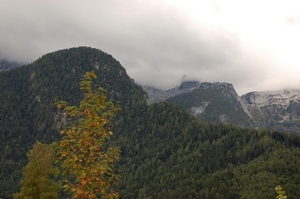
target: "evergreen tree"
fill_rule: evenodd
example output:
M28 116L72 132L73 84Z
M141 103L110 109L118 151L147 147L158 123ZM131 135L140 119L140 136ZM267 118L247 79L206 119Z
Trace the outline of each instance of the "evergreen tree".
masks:
M59 186L58 182L53 181L53 177L57 176L58 172L57 168L55 168L53 164L54 156L54 152L51 146L38 142L37 141L27 155L28 157L28 163L23 170L23 174L24 180L21 181L21 189L20 193L14 194L14 199L22 199L26 198L35 199L57 199L57 193Z
M72 194L72 198L88 199L103 198L117 198L118 194L111 188L112 183L116 181L117 176L112 169L112 164L119 159L119 149L115 147L111 147L105 146L105 142L113 133L107 125L118 109L111 101L107 101L104 94L104 90L100 87L94 90L92 88L92 79L97 77L93 72L87 72L80 83L80 87L84 96L79 106L70 106L64 101L57 102L57 108L64 108L64 112L69 118L70 124L61 131L62 138L59 142L54 144L58 155L58 162L60 162L64 181L63 189Z

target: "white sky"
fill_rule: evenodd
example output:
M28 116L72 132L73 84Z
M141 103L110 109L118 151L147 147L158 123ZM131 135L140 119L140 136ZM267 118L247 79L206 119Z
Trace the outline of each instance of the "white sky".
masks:
M250 91L273 90L288 88L300 88L300 11L300 1L292 0L250 0L217 0L213 1L202 0L102 0L1 0L0 13L0 59L23 62L32 62L46 53L66 48L81 46L89 46L100 49L114 56L126 69L129 75L139 83L143 85L149 85L164 89L168 89L179 85L184 75L189 79L196 79L200 81L215 81L232 83L240 95Z

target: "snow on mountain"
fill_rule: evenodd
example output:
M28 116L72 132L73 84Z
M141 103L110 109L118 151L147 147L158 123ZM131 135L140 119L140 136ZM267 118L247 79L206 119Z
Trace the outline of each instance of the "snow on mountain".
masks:
M287 107L290 103L292 101L300 101L300 90L290 90L284 89L286 90L274 91L254 92L248 93L242 96L242 98L246 99L246 100L248 104L254 104L258 107L261 107L269 105L275 105L275 104Z
M204 82L190 81L188 82L184 82L178 87L165 91L149 87L143 87L148 95L148 103L153 103L166 100L167 99L181 94L190 92L196 89L217 89L221 93L225 100L232 101L233 97L240 102L241 107L244 111L251 119L256 128L268 128L281 131L293 132L300 133L300 90L293 89L288 89L276 91L248 92L240 97L236 92L232 84L215 82L214 83ZM210 101L206 99L205 103L198 101L199 105L191 107L189 110L192 114L197 115L204 113ZM225 121L225 117L220 118ZM219 115L215 117L221 117ZM220 103L225 103L225 101Z
M240 97L243 105L244 104L245 108L248 112L249 116L253 119L257 126L262 127L270 127L278 130L285 131L300 132L300 90L292 90L284 89L286 90L275 91L253 92L248 93Z

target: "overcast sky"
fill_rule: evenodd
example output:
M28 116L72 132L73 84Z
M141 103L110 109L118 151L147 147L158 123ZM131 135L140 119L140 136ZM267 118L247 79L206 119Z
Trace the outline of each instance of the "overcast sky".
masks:
M108 53L121 62L131 78L135 79L138 84L155 86L162 89L169 89L179 85L182 80L194 80L214 82L227 82L233 84L239 95L252 91L273 90L288 88L300 88L300 1L296 0L212 0L119 0L1 0L0 13L0 58L14 61L30 63L47 53L66 48L81 46L89 46L100 49Z

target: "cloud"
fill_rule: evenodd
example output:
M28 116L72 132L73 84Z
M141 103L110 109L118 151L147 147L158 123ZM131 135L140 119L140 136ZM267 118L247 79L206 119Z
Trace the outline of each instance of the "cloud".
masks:
M85 1L76 0L70 1L46 0L42 1L34 0L9 0L1 3L0 16L2 20L0 32L0 58L22 62L32 62L46 53L61 49L79 46L89 46L97 48L111 54L120 61L131 77L141 84L154 86L165 90L179 85L184 75L189 79L196 79L200 81L215 81L232 83L240 94L254 90L273 89L300 86L297 72L300 72L297 67L300 45L295 39L300 31L295 26L299 20L295 17L297 13L293 6L285 7L281 4L273 4L272 8L267 8L268 3L262 5L258 0L246 5L233 0L225 3L217 0L212 2L204 1L133 0L123 1L119 0ZM289 29L287 24L293 24L293 30Z
M300 16L291 16L287 18L286 19L286 23L289 25L299 25L300 23Z

